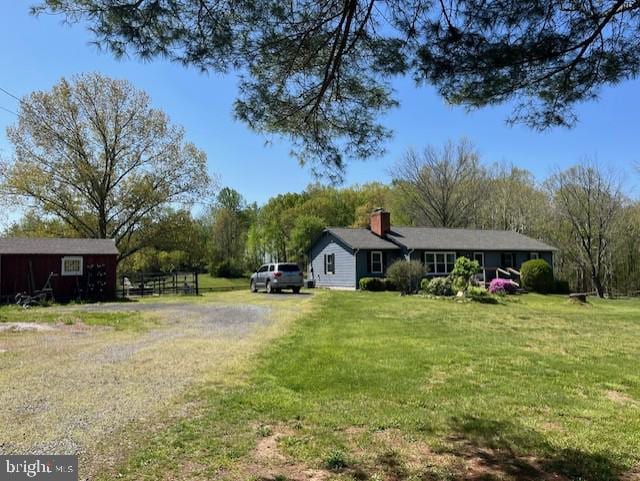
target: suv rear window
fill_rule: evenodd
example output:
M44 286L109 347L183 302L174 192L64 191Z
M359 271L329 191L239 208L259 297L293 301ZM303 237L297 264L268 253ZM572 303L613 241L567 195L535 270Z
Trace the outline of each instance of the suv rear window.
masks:
M296 272L300 270L297 264L279 264L278 266L278 270L284 272Z

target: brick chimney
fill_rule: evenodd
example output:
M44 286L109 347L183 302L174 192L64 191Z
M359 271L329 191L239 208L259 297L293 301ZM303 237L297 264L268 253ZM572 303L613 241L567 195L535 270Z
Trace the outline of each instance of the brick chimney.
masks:
M373 211L370 217L370 228L371 232L372 232L380 237L384 237L389 232L391 228L390 219L390 213L381 208L378 208Z

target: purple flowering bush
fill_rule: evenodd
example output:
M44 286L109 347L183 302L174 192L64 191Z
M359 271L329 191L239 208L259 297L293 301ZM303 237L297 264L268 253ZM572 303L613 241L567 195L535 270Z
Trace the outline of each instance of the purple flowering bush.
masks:
M512 281L508 279L495 278L491 281L488 289L491 294L512 294L516 293L517 288L516 284Z

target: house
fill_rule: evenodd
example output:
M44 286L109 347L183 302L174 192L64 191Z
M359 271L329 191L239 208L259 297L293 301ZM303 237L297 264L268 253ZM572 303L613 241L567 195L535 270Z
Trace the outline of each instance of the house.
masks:
M56 300L85 299L110 299L115 297L116 289L116 269L118 253L114 240L109 239L29 238L0 238L0 301L12 302L16 294L23 293L30 295L47 288Z
M385 277L388 266L398 259L422 261L425 266L425 276L445 276L453 269L456 258L462 256L477 260L482 268L481 278L486 282L496 277L518 277L521 264L529 259L542 258L552 266L555 248L540 241L512 231L415 227L392 227L389 212L379 209L372 213L369 228L346 228L328 227L314 243L309 252L309 271L318 287L356 289L362 277Z

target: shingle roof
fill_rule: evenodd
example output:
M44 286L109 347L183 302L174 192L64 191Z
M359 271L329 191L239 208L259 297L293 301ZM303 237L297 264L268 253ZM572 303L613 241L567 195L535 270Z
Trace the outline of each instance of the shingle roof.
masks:
M390 241L383 239L372 233L370 230L362 228L348 228L330 227L325 230L334 235L351 247L357 249L378 249L382 250L393 249L398 249L399 247Z
M369 249L397 249L403 246L409 249L460 250L503 251L548 251L557 250L556 248L530 237L511 231L471 229L460 229L413 227L393 227L387 235L388 239L384 239L379 237L366 228L343 228L332 227L325 229L342 240L352 248Z
M512 231L469 229L429 228L421 227L393 227L388 237L392 240L405 246L410 249L441 249L464 250L511 251L544 251L557 250L556 248L530 237Z
M42 254L65 255L118 255L114 239L59 238L15 238L0 238L0 255L15 254Z

